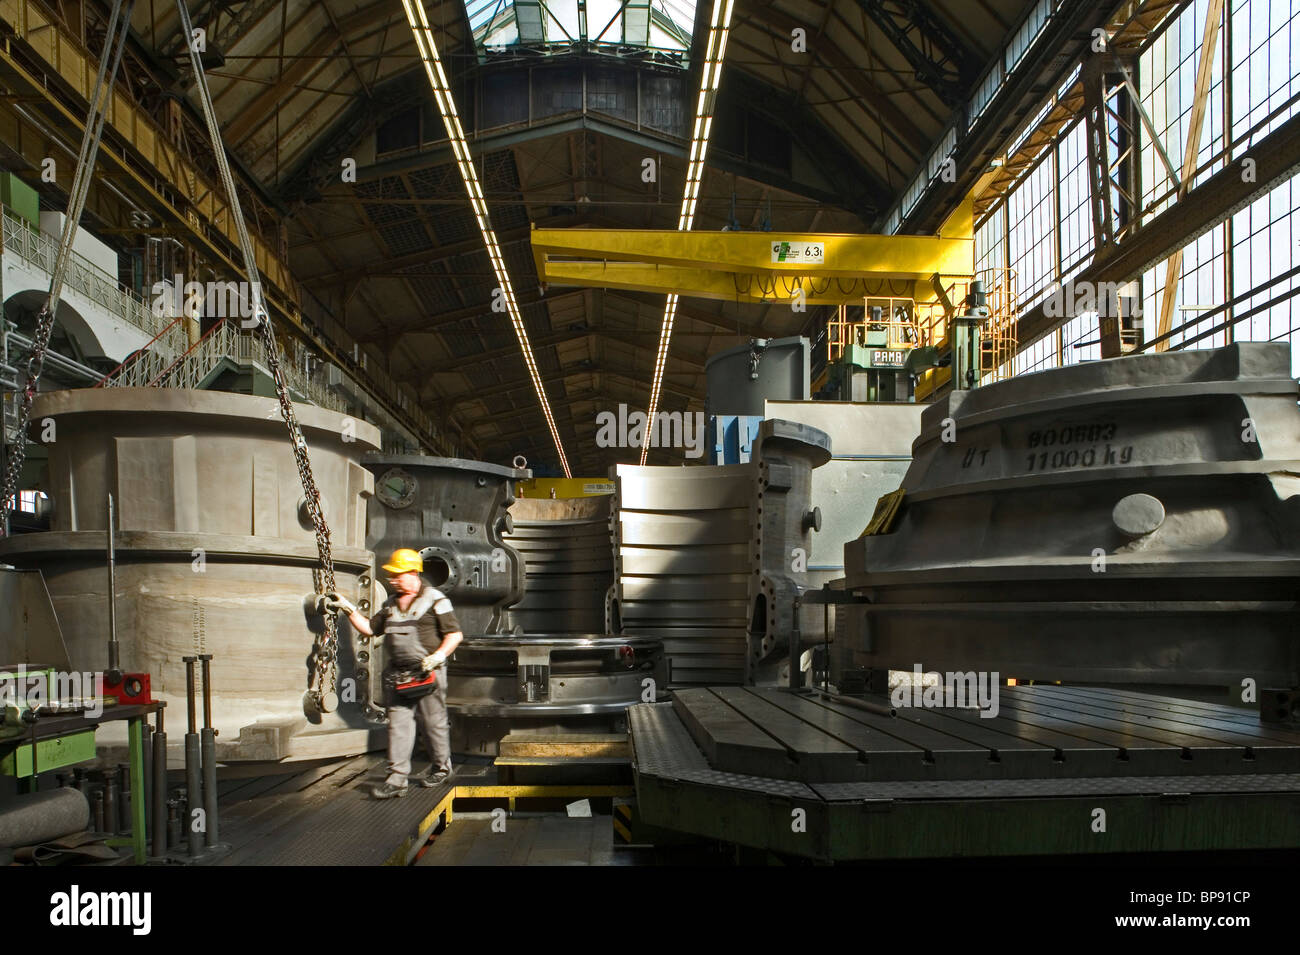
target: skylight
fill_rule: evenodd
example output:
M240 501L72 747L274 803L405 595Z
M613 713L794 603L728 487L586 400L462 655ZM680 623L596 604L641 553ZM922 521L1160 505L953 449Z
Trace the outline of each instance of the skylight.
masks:
M465 6L476 44L480 50L494 50L517 46L540 48L584 43L598 47L631 47L684 55L689 51L695 12L695 0L465 0Z

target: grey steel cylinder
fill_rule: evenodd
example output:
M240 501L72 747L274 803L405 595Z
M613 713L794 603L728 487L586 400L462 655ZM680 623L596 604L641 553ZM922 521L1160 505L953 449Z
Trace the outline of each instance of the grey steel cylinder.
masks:
M202 848L203 834L195 828L195 811L201 808L202 803L200 739L197 733L185 733L184 742L186 787L186 808L184 823L188 852L190 856L198 855Z
M1042 372L951 395L926 408L902 489L905 495L893 525L845 544L846 587L871 600L850 631L860 666L950 671L991 671L1023 679L1175 684L1293 686L1300 682L1300 615L1296 601L1300 562L1300 419L1288 345L1239 342L1226 348L1146 354Z
M763 420L754 451L758 474L752 510L751 572L746 683L765 684L780 680L782 664L790 668L791 631L798 629L800 637L796 650L821 641L824 628L820 607L809 613L797 609L797 600L813 581L808 566L815 533L821 530L823 516L812 500L812 471L831 460L830 439L825 432L807 425L781 420Z
M524 597L507 611L507 629L522 627L525 634L578 635L605 631L606 597L614 576L614 559L609 536L610 495L572 499L524 498L512 504L510 511L514 529L504 539L522 555L525 565Z
M793 600L808 585L807 556L819 520L810 499L811 470L830 460L830 438L818 428L782 420L763 421L752 461L736 465L685 467L616 466L614 513L611 521L617 560L610 629L621 622L623 633L664 640L673 685L780 683L789 662L789 636L793 621ZM821 613L804 616L808 643L820 638Z
M808 400L810 390L810 344L807 338L790 337L777 339L751 339L748 343L712 355L706 362L706 416L729 415L763 416L765 400Z
M203 787L203 802L206 828L204 834L204 845L209 848L217 846L220 840L218 813L218 800L216 742L214 730L210 728L205 728L200 731L200 746L202 761Z
M367 542L381 566L393 551L405 548L419 551L424 562L423 577L449 597L465 634L497 633L503 629L503 610L523 596L523 560L503 539L511 524L507 508L515 499L515 482L531 477L530 471L467 460L411 455L370 455L362 460L374 477L375 494L368 503L369 527Z
M148 837L152 831L152 811L153 807L152 790L152 778L153 752L152 729L147 720L141 720L142 741L141 752L143 785L140 791L132 793L132 798L142 800L144 807L144 837Z
M616 559L616 581L611 604L611 630L621 624L623 634L662 639L669 660L672 685L741 683L745 673L750 574L750 509L756 471L751 463L717 466L675 467L616 465L615 474L616 491L612 521Z
M157 719L157 726L152 735L151 779L146 781L151 787L151 840L153 857L161 857L167 854L168 843L167 745L167 738L164 728L164 709L159 709Z
M72 786L53 790L22 795L14 802L0 809L0 849L34 845L86 830L91 821L90 806L85 794Z
M154 696L179 702L185 689L181 656L204 651L218 654L214 714L221 760L294 757L301 735L310 757L366 752L372 741L360 705L347 703L323 718L304 712L304 697L311 675L307 661L324 620L303 603L316 588L317 547L287 431L276 399L206 391L140 388L52 391L35 399L31 439L39 442L46 420L54 422L46 490L53 499L52 530L0 540L0 561L42 570L75 670L100 671L106 667L105 498L111 489L118 521L114 540L117 626L122 668L151 672ZM374 479L358 459L380 445L378 429L319 407L295 405L328 521L338 590L358 604L370 599L372 556L365 546L366 503ZM356 675L349 628L343 626L338 654L340 682ZM125 746L125 722L101 726L100 745Z

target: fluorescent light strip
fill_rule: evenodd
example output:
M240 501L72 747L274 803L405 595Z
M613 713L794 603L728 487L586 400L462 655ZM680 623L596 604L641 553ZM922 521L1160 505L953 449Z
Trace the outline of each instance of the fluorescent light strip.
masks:
M441 62L422 0L403 0L403 5L450 141L458 170L464 182L471 205L503 297L506 309L520 344L521 351L528 373L536 392L565 476L572 476L550 405L544 390L531 345L495 233L491 225L487 205Z
M701 188L717 90L720 82L734 0L714 0L706 49L706 59L701 71L701 79L684 192L678 226L679 231L691 231ZM640 464L646 464L650 435L656 433L654 425L667 361L673 325L679 297L674 293L667 296L654 369L651 395L647 415L646 438L641 449Z

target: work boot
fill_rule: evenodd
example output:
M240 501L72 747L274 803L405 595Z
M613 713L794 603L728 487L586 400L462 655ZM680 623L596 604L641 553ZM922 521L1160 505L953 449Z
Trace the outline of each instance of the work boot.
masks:
M372 796L376 799L385 799L405 796L408 791L408 786L398 786L385 782L372 790Z
M432 766L427 773L421 775L418 779L419 784L423 787L428 788L436 787L444 782L450 777L451 773L449 769L438 769Z

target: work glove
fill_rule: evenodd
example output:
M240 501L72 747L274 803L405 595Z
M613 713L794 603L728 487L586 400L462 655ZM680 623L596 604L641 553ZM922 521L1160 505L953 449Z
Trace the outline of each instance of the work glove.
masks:
M354 604L337 592L333 592L325 596L324 606L327 612L337 613L341 613L349 615L356 612L357 608Z
M439 650L423 658L421 666L425 672L429 671L441 665L446 661L446 655L443 651Z

